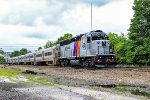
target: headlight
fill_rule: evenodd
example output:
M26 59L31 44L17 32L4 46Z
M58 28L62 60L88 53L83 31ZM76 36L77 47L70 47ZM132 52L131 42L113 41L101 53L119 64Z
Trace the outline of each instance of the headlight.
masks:
M114 58L113 55L112 58Z

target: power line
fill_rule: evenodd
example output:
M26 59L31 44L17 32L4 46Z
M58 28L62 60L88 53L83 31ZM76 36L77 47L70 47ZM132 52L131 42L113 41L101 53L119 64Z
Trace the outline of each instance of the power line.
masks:
M9 47L7 48L12 47L39 47L37 46L0 46L0 48L5 47Z
M29 44L0 44L0 47L37 47L42 45L39 44L33 45Z
M0 44L1 45L42 45L40 44Z

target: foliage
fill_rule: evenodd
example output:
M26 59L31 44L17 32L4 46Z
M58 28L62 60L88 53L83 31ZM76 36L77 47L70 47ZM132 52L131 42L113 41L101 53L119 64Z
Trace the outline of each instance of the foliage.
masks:
M68 33L65 34L57 39L54 43L54 44L58 44L60 42L69 38L72 38L74 36L72 34Z
M28 50L24 48L23 47L20 51L16 51L12 52L10 56L13 57L14 57L26 54L28 53Z
M126 61L126 57L125 56L127 49L126 50L127 39L124 35L123 33L121 36L116 35L118 34L112 33L110 33L108 34L111 45L115 46L114 47L114 51L117 56L117 59L119 63L125 63Z
M0 54L4 54L4 50L3 52L2 48L0 48Z
M134 3L133 10L135 11L132 21L131 19L131 24L130 26L128 35L129 39L125 38L125 37L122 33L121 37L114 33L109 33L109 38L112 45L114 45L115 52L117 56L118 62L121 63L126 63L131 64L129 63L136 64L150 64L150 16L150 0L135 0Z
M19 52L20 55L23 55L28 53L28 50L24 48L22 48Z
M20 55L19 51L15 51L13 52L12 52L10 56L13 57L19 56Z
M57 40L53 42L54 41L48 41L44 47L44 48L48 48L53 46L59 43L64 40L69 39L67 38L72 38L74 36L72 34L68 33L65 34L57 39Z
M133 10L135 11L132 21L131 19L131 24L129 30L129 39L131 40L133 47L132 49L134 50L134 55L135 55L133 59L135 59L135 63L139 63L146 64L150 63L150 16L149 18L150 14L150 0L135 0L134 3Z
M44 47L44 48L48 48L54 46L54 43L52 41L48 41Z
M0 64L4 64L5 62L5 58L2 56L0 56Z
M42 47L38 47L38 51L42 49Z

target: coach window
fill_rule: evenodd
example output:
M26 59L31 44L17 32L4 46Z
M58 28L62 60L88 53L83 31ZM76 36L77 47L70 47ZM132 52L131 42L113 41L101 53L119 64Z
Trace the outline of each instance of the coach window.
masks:
M35 57L42 57L42 54L39 54Z
M33 58L32 54L30 57L31 58Z
M47 56L47 53L45 53L45 56Z
M48 52L48 55L52 55L52 52Z
M104 37L106 38L104 39L109 40L109 37L107 36Z
M91 40L90 37L87 37L87 43L90 43Z
M39 57L42 57L42 54L39 54Z

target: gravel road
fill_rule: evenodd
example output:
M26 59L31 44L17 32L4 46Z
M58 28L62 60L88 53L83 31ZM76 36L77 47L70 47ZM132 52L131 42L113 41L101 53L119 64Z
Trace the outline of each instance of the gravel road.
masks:
M8 83L4 82L3 84L1 81L0 86L0 100L42 100L42 98L33 96L29 94L24 94L26 93L16 91L15 89L19 88L23 88L24 86L20 84Z
M116 94L112 92L100 91L88 88L82 87L77 87L67 86L55 84L51 86L47 86L40 84L34 83L30 81L28 81L25 77L21 76L16 76L18 77L12 77L10 80L10 78L5 77L1 77L0 80L0 100L139 100L142 98L139 96L134 96L128 95ZM22 83L18 82L20 81L15 81L15 82L12 80L11 79L16 79L16 78L21 79Z
M90 89L85 88L77 87L60 86L41 86L27 87L23 85L14 83L8 83L4 82L6 83L0 83L0 100L140 100L140 99L136 97L137 98L127 96L125 97L122 95L115 94L107 92L103 92Z

